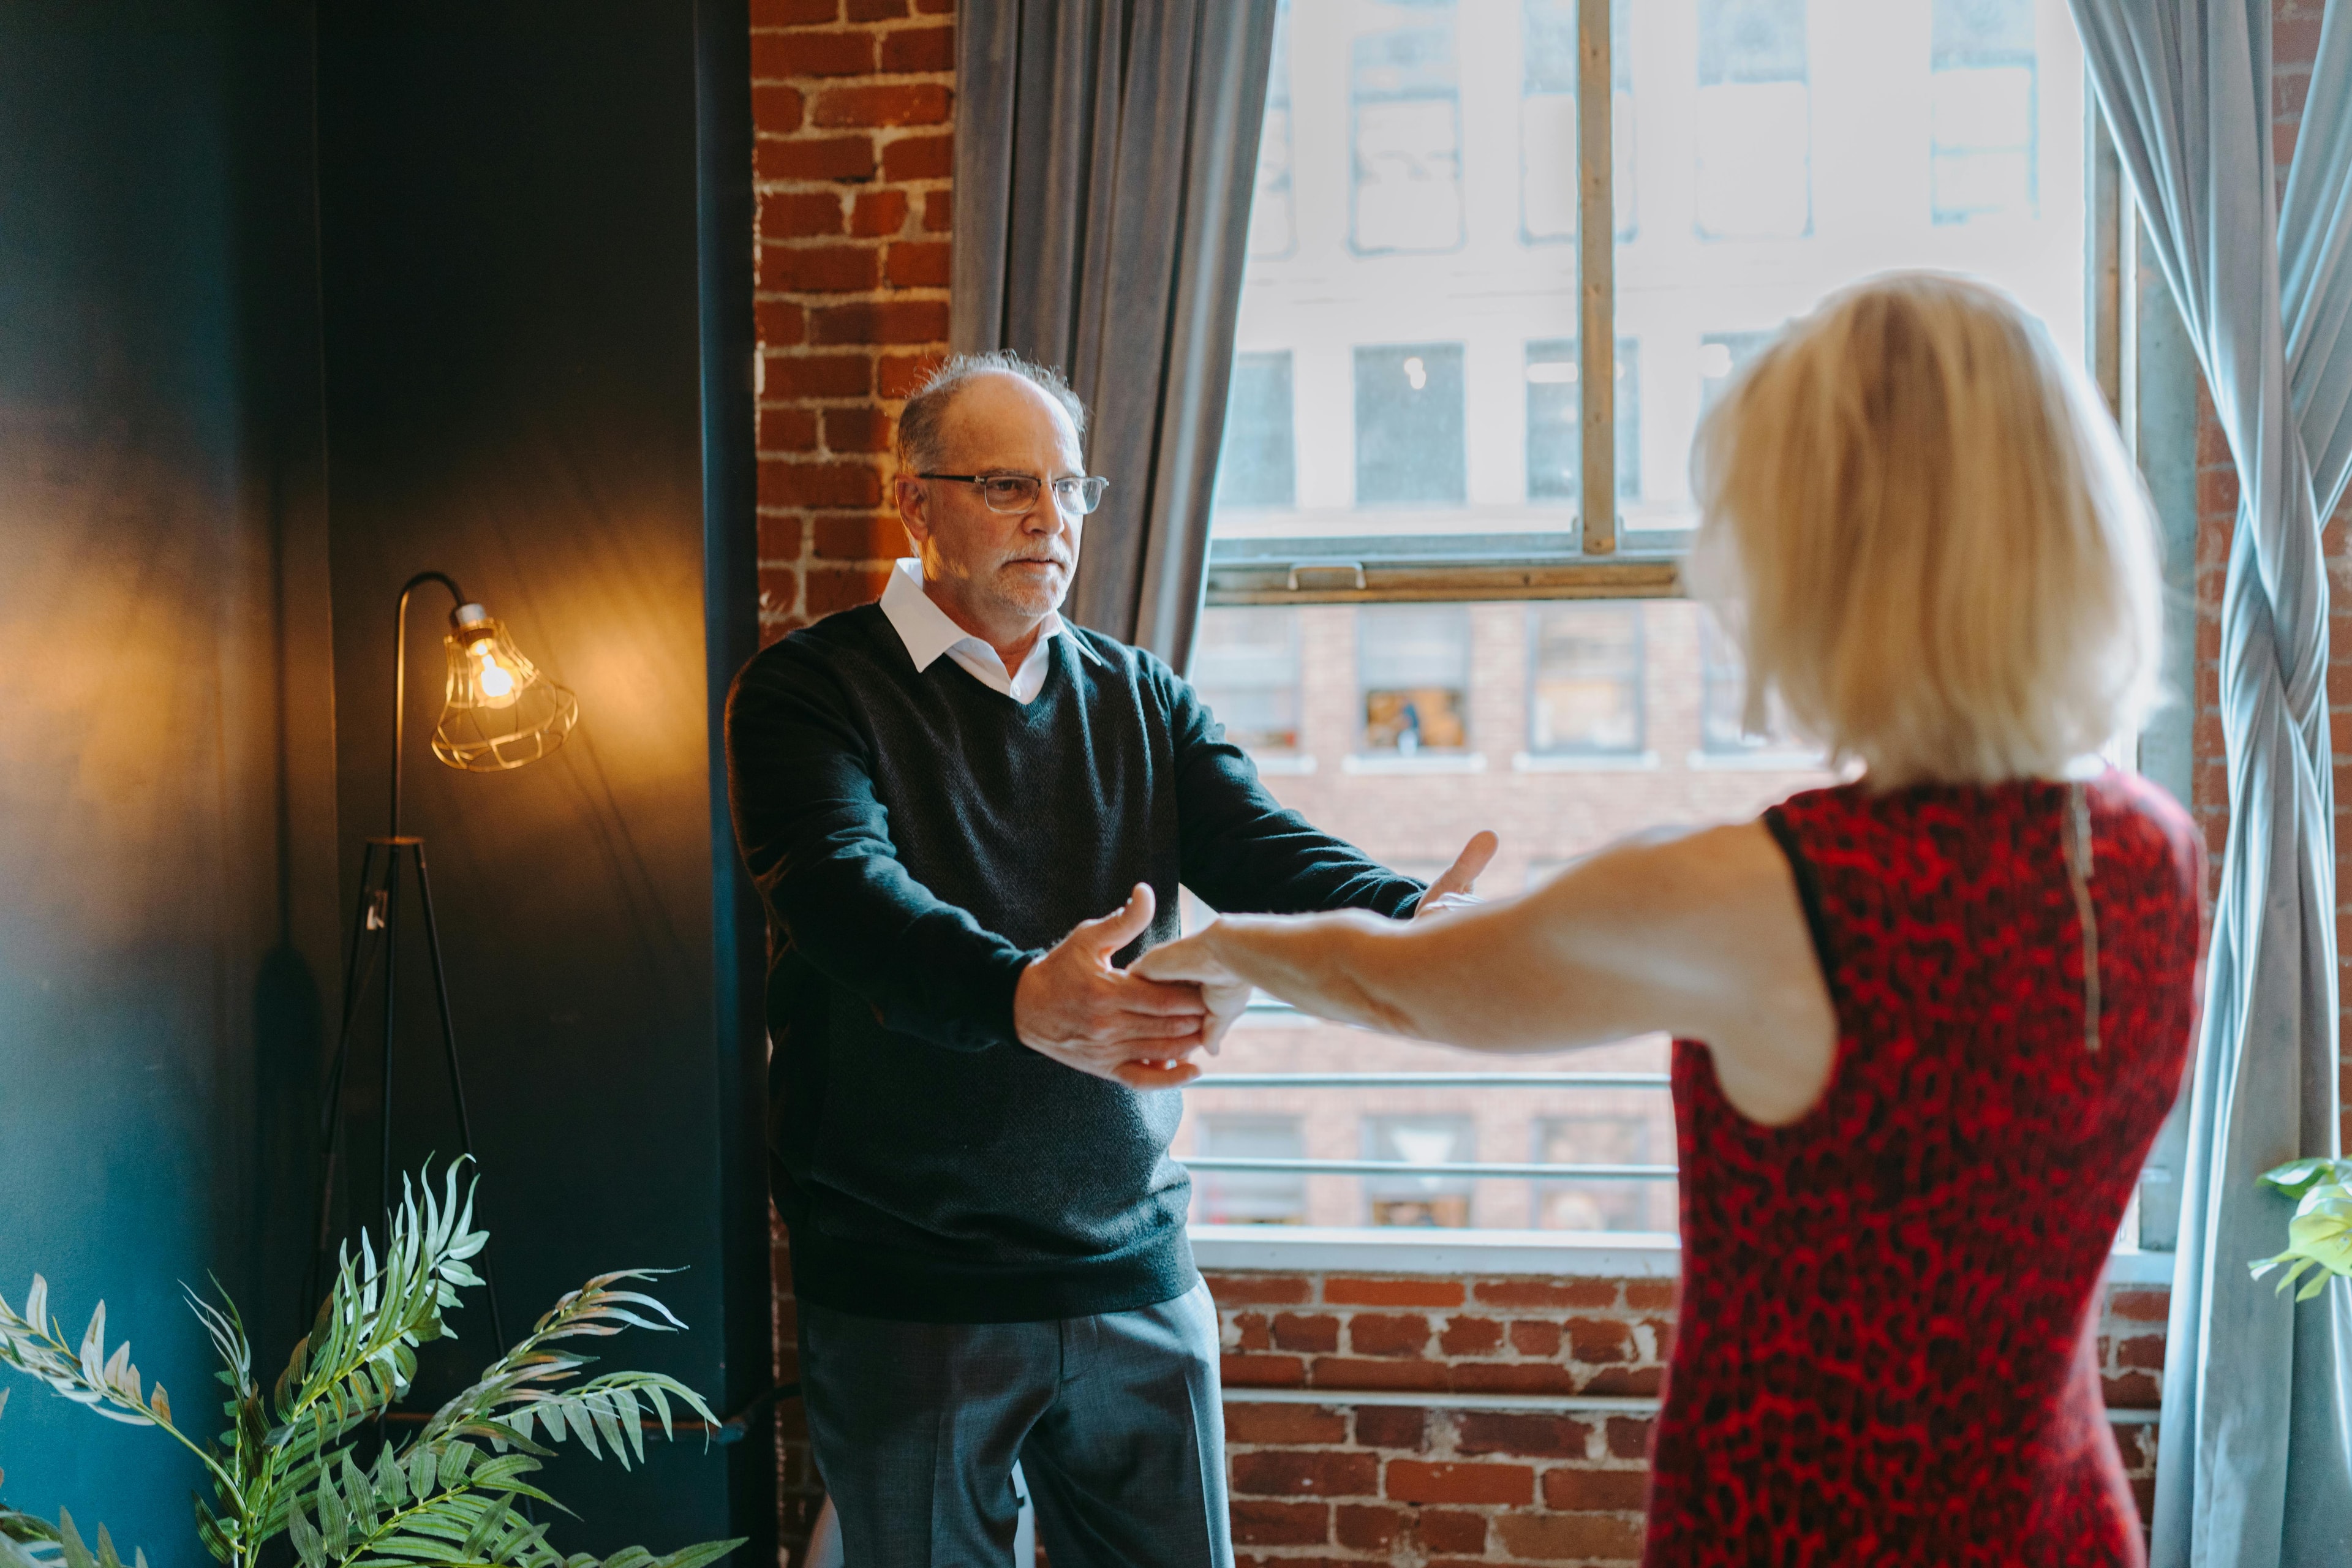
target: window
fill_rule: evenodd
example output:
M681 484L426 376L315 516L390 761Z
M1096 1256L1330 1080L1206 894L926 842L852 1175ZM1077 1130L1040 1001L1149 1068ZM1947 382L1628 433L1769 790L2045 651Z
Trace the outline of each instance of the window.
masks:
M1362 348L1355 351L1356 488L1358 502L1368 505L1461 504L1466 494L1464 358L1460 344L1433 343Z
M1581 409L1579 383L1580 365L1575 339L1532 342L1526 349L1527 489L1529 500L1581 501ZM1642 493L1640 428L1639 341L1620 338L1614 357L1618 414L1615 421L1616 494L1622 499L1637 499Z
M1575 238L1580 204L1577 91L1579 67L1577 0L1524 0L1522 14L1522 63L1520 143L1522 238L1528 244L1560 243ZM1612 0L1612 32L1622 41L1612 52L1612 199L1618 239L1632 238L1636 217L1636 170L1628 0Z
M1223 725L1229 741L1254 752L1292 753L1299 750L1301 707L1298 611L1286 605L1258 608L1211 608L1204 611L1195 638L1192 680L1199 694Z
M1698 0L1696 225L1700 237L1709 239L1786 238L1805 236L1811 228L1811 93L1805 0Z
M1349 92L1354 163L1352 241L1364 253L1445 251L1463 242L1461 115L1452 5L1408 2L1378 7L1396 17L1396 25L1356 37L1352 45Z
M1744 671L1738 652L1709 615L1699 616L1702 694L1701 726L1703 749L1708 753L1726 756L1796 753L1806 749L1790 730L1776 702L1759 733L1746 730Z
M1631 1095L1600 1091L1602 1096L1624 1103L1613 1109L1538 1118L1534 1123L1531 1159L1543 1163L1622 1165L1645 1165L1672 1156L1673 1123L1670 1105L1640 1106ZM1671 1230L1675 1226L1673 1185L1618 1179L1540 1181L1535 1184L1535 1209L1530 1223L1535 1228L1609 1231Z
M1931 197L1934 220L1941 225L2007 214L2032 216L2037 205L2037 59L2033 0L1935 0L1933 10L1931 115Z
M1228 392L1227 422L1216 483L1217 505L1236 508L1286 508L1295 504L1296 484L1291 354L1281 352L1236 355Z
M1462 1227L1470 1225L1474 1195L1474 1180L1465 1176L1439 1174L1422 1176L1399 1174L1371 1177L1365 1182L1370 1225L1384 1226L1398 1226ZM1415 1165L1434 1165L1473 1163L1475 1158L1475 1126L1470 1116L1454 1114L1368 1116L1363 1122L1364 1158Z
M1290 5L1284 0L1277 8L1266 105L1265 109L1247 241L1247 255L1253 258L1278 258L1291 255L1296 249L1297 227L1292 189L1291 103L1289 47Z
M1194 1218L1208 1224L1295 1225L1304 1223L1307 1213L1306 1177L1293 1173L1209 1170L1195 1176ZM1202 1118L1197 1133L1196 1152L1205 1156L1259 1159L1297 1159L1306 1156L1306 1143L1300 1118L1289 1115L1223 1114Z
M1531 691L1528 751L1537 755L1632 753L1643 746L1642 610L1636 605L1561 604L1530 607Z
M1466 748L1471 626L1464 606L1382 605L1361 610L1357 627L1360 679L1363 700L1362 751L1410 756L1424 752L1460 751Z
M1749 360L1771 340L1773 334L1768 331L1728 332L1710 332L1701 337L1698 362L1701 388L1700 414L1702 417L1717 402Z

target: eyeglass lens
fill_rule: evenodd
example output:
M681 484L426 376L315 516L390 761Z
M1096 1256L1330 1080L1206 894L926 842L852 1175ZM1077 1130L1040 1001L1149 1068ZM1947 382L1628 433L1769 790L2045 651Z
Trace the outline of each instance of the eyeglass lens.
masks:
M990 509L1001 512L1017 512L1028 510L1036 500L1040 481L1027 475L990 476L982 485L983 497ZM1057 508L1066 512L1085 516L1097 509L1107 488L1108 479L1099 476L1056 479L1052 486Z

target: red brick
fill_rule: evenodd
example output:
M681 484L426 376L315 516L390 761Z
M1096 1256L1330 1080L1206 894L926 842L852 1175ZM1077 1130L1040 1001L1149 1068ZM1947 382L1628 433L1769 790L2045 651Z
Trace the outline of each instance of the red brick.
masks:
M805 309L798 304L782 300L762 300L755 303L756 331L762 348L793 347L804 341L806 329Z
M908 198L902 192L884 190L863 193L857 196L851 219L851 230L855 235L870 237L894 236L903 229L908 209Z
M2160 1405L2161 1387L2158 1380L2143 1370L2107 1375L2104 1380L2105 1403L2108 1407L2130 1409L2154 1408Z
M1415 1315L1360 1314L1351 1315L1348 1327L1350 1348L1358 1355L1412 1357L1422 1355L1430 1340L1431 1327L1428 1319Z
M1459 1279L1372 1279L1332 1276L1324 1282L1324 1301L1336 1305L1452 1308L1464 1304L1465 1288Z
M1384 1494L1394 1501L1523 1506L1533 1500L1534 1470L1528 1466L1435 1462L1397 1458L1387 1465Z
M1544 1507L1564 1512L1600 1510L1639 1511L1646 1508L1648 1478L1647 1470L1601 1469L1569 1465L1546 1471L1541 1479Z
M1498 1517L1496 1524L1507 1551L1515 1557L1552 1561L1595 1560L1635 1562L1641 1557L1643 1531L1640 1523L1605 1513L1528 1514Z
M1344 1444L1348 1440L1346 1417L1335 1407L1300 1405L1231 1403L1223 1407L1227 1442L1239 1445L1333 1446Z
M779 400L822 397L859 397L870 395L876 387L873 362L862 355L768 355L764 373L767 396Z
M881 357L878 366L880 395L887 399L902 399L909 395L941 363L941 356L936 353L899 354L885 354Z
M1570 1353L1574 1360L1590 1364L1630 1362L1634 1359L1634 1346L1630 1328L1624 1322L1608 1320L1579 1319L1570 1321L1564 1325L1570 1342Z
M1307 1363L1299 1357L1262 1354L1226 1354L1222 1359L1222 1380L1226 1384L1235 1386L1297 1386L1305 1382Z
M889 447L890 422L880 409L872 407L828 408L824 414L824 432L826 449L836 453L881 452Z
M952 134L910 135L889 142L882 151L882 170L885 178L894 181L906 181L950 178L952 174Z
M945 300L893 300L877 302L867 301L829 307L812 313L811 342L824 344L862 343L913 343L946 340L949 327L949 308Z
M1559 1363L1461 1363L1454 1369L1448 1386L1463 1392L1521 1394L1560 1394L1586 1392L1583 1382L1573 1369Z
M1607 1447L1613 1457L1630 1459L1647 1459L1653 1422L1647 1417L1610 1416L1606 1422Z
M1478 1280L1474 1287L1475 1298L1484 1304L1516 1309L1607 1309L1616 1305L1619 1287L1616 1281L1581 1279L1546 1279L1512 1278Z
M879 477L870 466L853 463L800 462L772 460L759 464L759 503L763 506L792 507L859 507L877 505L880 499Z
M945 233L952 228L952 194L945 191L934 191L925 195L923 226L928 232Z
M949 15L954 11L958 0L914 0L913 10L915 15Z
M870 180L877 166L872 138L861 136L783 139L761 137L754 145L755 175L765 180Z
M1591 1430L1586 1423L1561 1415L1514 1412L1472 1411L1461 1414L1457 1432L1457 1449L1464 1454L1503 1453L1524 1457L1584 1458Z
M816 31L798 30L785 33L755 33L752 38L752 74L755 79L814 77L842 77L872 74L877 56L873 34L860 30Z
M1418 1360L1386 1360L1328 1356L1317 1358L1310 1372L1310 1382L1318 1388L1343 1390L1381 1390L1439 1391L1448 1388L1450 1370L1444 1363Z
M1477 1554L1486 1552L1487 1541L1487 1518L1480 1514L1435 1510L1423 1511L1419 1522L1419 1536L1424 1547L1433 1551Z
M933 26L894 29L882 36L881 68L885 73L904 73L950 71L955 68L954 30L951 24Z
M751 26L755 29L836 21L839 16L840 0L751 0Z
M908 0L849 0L848 6L849 18L854 21L868 21L898 18L908 15Z
M831 192L773 192L763 195L759 203L759 231L761 238L770 240L825 237L841 235L845 230L843 205L839 195Z
M1562 1342L1562 1332L1559 1323L1538 1320L1520 1320L1510 1323L1510 1339L1513 1346L1520 1354L1547 1358L1558 1356Z
M2273 24L2273 48L2274 67L2310 66L2316 61L2321 24L2318 17L2306 18L2278 18Z
M1235 1455L1232 1460L1234 1491L1240 1495L1360 1497L1377 1495L1378 1458L1369 1454L1335 1452L1260 1451Z
M1363 1447L1422 1450L1426 1445L1427 1411L1416 1406L1367 1405L1357 1407L1354 1412L1355 1443Z
M1245 1499L1235 1499L1231 1505L1232 1540L1238 1545L1318 1545L1327 1543L1330 1535L1330 1505L1320 1503L1297 1503Z
M1235 1314L1232 1321L1232 1348L1242 1351L1259 1352L1272 1349L1268 1321L1264 1313L1246 1312Z
M813 618L877 600L887 580L887 569L812 567L805 575L805 598L807 614Z
M880 280L878 247L856 245L761 247L761 288L768 289L803 293L861 293L877 288ZM824 335L824 321L842 310L866 308L860 306L833 307L812 314L812 341L821 343L874 340Z
M765 136L785 135L800 130L804 115L804 100L797 89L782 85L762 84L754 87L751 93L754 127L758 134Z
M762 452L798 452L814 450L817 444L817 419L815 415L803 409L789 408L764 408L760 410L758 423L758 446Z
M1310 1295L1310 1283L1301 1277L1245 1273L1203 1276L1214 1300L1221 1304L1241 1303L1292 1304L1307 1302Z
M1310 1352L1329 1352L1338 1350L1339 1321L1336 1316L1282 1313L1274 1318L1272 1328L1274 1342L1284 1350Z
M1639 1310L1670 1310L1675 1306L1678 1282L1672 1279L1636 1279L1626 1280L1624 1287L1625 1304L1630 1309Z
M771 563L797 561L803 553L806 531L804 521L797 517L782 517L770 514L759 516L757 522L758 552L761 562ZM776 1264L780 1290L788 1290L790 1282L788 1252L779 1248ZM788 596L797 597L797 579L795 575L793 593Z
M1377 1505L1340 1504L1335 1510L1335 1538L1338 1544L1356 1551L1386 1553L1392 1551L1410 1516L1405 1510Z
M2148 1334L2121 1340L2116 1342L2116 1363L2121 1367L2161 1372L2164 1365L2166 1341L2162 1334Z
M838 561L893 561L908 552L908 544L903 525L895 515L818 517L814 523L814 553L818 559Z
M919 124L942 124L950 119L952 101L950 90L945 86L926 82L828 88L816 97L812 115L813 122L821 127L888 127Z
M1494 1320L1472 1317L1454 1317L1447 1321L1438 1342L1444 1354L1458 1357L1489 1354L1499 1349L1503 1339L1503 1325Z
M883 273L887 283L898 288L948 287L951 284L950 246L943 243L902 242L888 246Z

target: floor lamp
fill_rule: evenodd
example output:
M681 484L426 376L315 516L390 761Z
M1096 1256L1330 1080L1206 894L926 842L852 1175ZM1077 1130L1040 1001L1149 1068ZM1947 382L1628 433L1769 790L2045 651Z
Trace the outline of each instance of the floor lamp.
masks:
M384 836L365 840L359 894L343 973L341 1020L320 1121L321 1174L314 1245L301 1310L307 1317L319 1299L321 1269L329 1255L331 1203L340 1161L345 1072L363 994L380 965L383 975L383 1048L380 1139L386 1240L390 1238L392 1157L391 1127L397 1001L397 940L403 867L413 867L448 1077L465 1155L476 1154L422 837L402 833L403 767L404 753L406 616L410 597L425 584L438 584L455 601L444 643L446 656L445 703L430 743L435 757L452 769L476 773L507 772L540 760L560 747L578 720L576 697L545 677L517 649L504 627L445 574L426 570L411 578L400 590L395 616L393 737L389 828ZM494 1283L484 1269L496 1344L506 1344Z

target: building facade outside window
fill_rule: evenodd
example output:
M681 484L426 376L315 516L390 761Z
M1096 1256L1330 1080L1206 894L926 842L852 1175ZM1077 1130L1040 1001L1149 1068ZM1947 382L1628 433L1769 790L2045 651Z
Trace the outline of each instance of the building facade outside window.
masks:
M1943 225L2008 215L2032 216L2038 205L2038 56L2033 0L1935 0L1933 11L1931 187L1934 221Z
M1576 237L1580 206L1577 90L1579 69L1577 0L1523 0L1521 37L1523 49L1519 138L1523 240L1531 245L1568 243ZM1632 238L1637 219L1639 182L1629 27L1625 24L1632 0L1612 0L1612 27L1627 46L1612 51L1612 201L1618 239Z
M1640 1165L1672 1161L1672 1118L1664 1119L1663 1147L1659 1142L1661 1126L1654 1110L1633 1102L1634 1096L1597 1095L1622 1103L1535 1120L1529 1158L1538 1163ZM1535 1211L1529 1222L1534 1228L1591 1231L1667 1231L1675 1228L1675 1188L1670 1182L1548 1180L1535 1184Z
M1286 605L1262 608L1211 608L1203 611L1197 631L1192 680L1200 695L1223 724L1228 740L1263 757L1287 759L1300 751L1302 700L1298 612Z
M1459 343L1367 346L1355 351L1356 499L1364 506L1411 504L1460 505L1466 495L1464 354Z
M1567 604L1530 606L1528 615L1531 669L1528 752L1537 756L1599 756L1640 754L1643 746L1642 606L1630 604Z
M1806 0L1697 0L1696 231L1706 239L1795 238L1808 235L1812 227L1812 94Z
M1216 479L1216 505L1234 509L1290 508L1296 502L1296 447L1294 432L1292 361L1288 352L1236 354L1229 392L1226 426Z
M1471 669L1470 621L1465 606L1381 605L1362 609L1358 619L1358 654L1363 715L1361 750L1368 753L1387 752L1408 758L1425 752L1462 752L1468 748Z
M1278 259L1293 254L1297 245L1297 225L1292 187L1291 121L1288 6L1287 0L1278 7L1278 16L1259 148L1246 250L1252 259Z
M1530 342L1526 350L1527 493L1529 500L1580 502L1581 494L1582 448L1579 347L1573 338ZM1614 367L1618 415L1614 431L1616 495L1622 500L1638 500L1642 493L1640 344L1635 339L1618 340Z
M1366 1179L1367 1223L1379 1226L1465 1227L1471 1224L1475 1200L1474 1179L1443 1173L1422 1176L1401 1173ZM1362 1122L1362 1144L1365 1159L1397 1162L1407 1166L1472 1163L1476 1159L1476 1131L1471 1116L1440 1114L1369 1115Z
M1368 254L1447 251L1463 243L1462 118L1451 0L1425 0L1377 7L1393 16L1393 24L1353 39L1349 99L1354 169L1352 239L1356 249Z
M1305 1177L1288 1173L1210 1171L1196 1176L1192 1213L1195 1222L1213 1224L1291 1225L1304 1224L1307 1215ZM1306 1144L1299 1117L1294 1115L1228 1113L1202 1119L1198 1134L1200 1153L1233 1157L1294 1159L1305 1157Z

